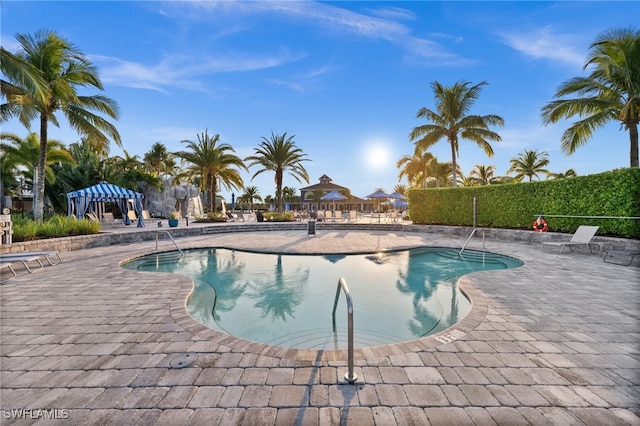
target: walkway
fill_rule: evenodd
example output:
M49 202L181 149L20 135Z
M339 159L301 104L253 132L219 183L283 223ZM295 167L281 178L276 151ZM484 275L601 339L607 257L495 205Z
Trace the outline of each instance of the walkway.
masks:
M640 425L639 266L619 266L605 263L597 255L540 253L539 246L487 240L486 249L527 260L525 266L511 270L474 273L462 280L473 301L472 311L463 322L437 336L390 346L360 349L356 353L357 385L345 384L346 351L324 352L271 347L238 339L204 328L187 315L183 304L192 286L189 279L168 274L135 272L119 268L119 262L155 250L155 241L62 253L64 262L30 275L18 268L18 276L1 285L0 424L147 425L210 425L221 424L256 425L374 425L472 425ZM313 253L364 251L428 245L461 247L465 238L426 233L343 230L319 232L315 238L298 231L236 233L178 239L182 248L217 246ZM475 238L468 248L480 248L483 242ZM161 249L170 249L170 243L164 240Z

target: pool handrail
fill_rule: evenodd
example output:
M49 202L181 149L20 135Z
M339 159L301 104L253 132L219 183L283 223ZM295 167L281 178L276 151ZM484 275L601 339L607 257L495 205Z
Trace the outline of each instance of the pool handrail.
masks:
M167 234L169 238L173 243L176 248L177 248L181 255L182 256L184 256L184 252L182 250L178 245L174 239L171 234L168 230L157 230L156 233L156 252L158 249L158 234L161 232L163 232Z
M352 385L357 379L357 374L354 373L354 361L353 326L353 305L351 295L345 280L341 277L338 282L334 304L333 309L333 325L334 333L336 330L336 323L335 316L341 288L344 291L347 305L348 325L348 371L345 375L345 380Z

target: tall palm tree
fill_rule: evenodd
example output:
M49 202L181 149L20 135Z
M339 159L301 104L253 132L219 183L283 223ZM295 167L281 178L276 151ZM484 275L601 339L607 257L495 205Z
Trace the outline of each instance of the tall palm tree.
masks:
M95 68L75 46L52 31L40 30L34 36L18 34L16 37L22 49L10 58L9 64L3 64L1 70L7 78L7 84L2 84L2 93L7 99L7 104L2 104L0 117L3 121L11 117L17 117L28 129L32 120L39 119L40 129L40 157L35 171L34 186L34 219L42 222L44 202L45 175L49 123L60 126L55 112L61 111L73 128L83 135L89 136L95 141L108 144L111 137L120 147L121 143L119 134L115 127L101 116L91 112L96 111L114 119L118 118L118 107L116 102L109 98L101 95L87 96L78 94L78 89L89 86L104 90ZM10 56L2 51L2 59Z
M594 67L588 77L576 77L566 81L560 86L555 95L556 98L576 94L576 98L554 100L542 108L542 116L545 124L554 123L564 118L570 118L574 116L585 117L570 126L563 134L561 140L562 151L570 156L576 149L585 144L595 131L613 120L619 121L629 133L630 147L630 167L639 167L638 144L638 124L640 120L640 31L633 29L612 29L604 32L590 46L590 55L584 69Z
M276 194L277 211L283 212L283 195L282 193L284 172L286 171L300 183L304 182L309 183L308 171L303 166L302 162L306 161L310 161L300 148L298 148L293 140L294 136L287 137L286 131L283 135L274 135L272 131L270 140L264 137L258 148L254 148L254 155L246 157L244 161L251 161L248 167L258 165L262 167L252 176L252 180L258 175L267 171L273 171L275 174L274 179L276 186Z
M458 182L457 175L458 168L456 159L459 152L459 139L466 139L476 143L490 158L494 154L493 149L488 141L501 141L501 137L489 129L490 125L504 125L504 119L497 115L468 115L469 110L479 96L482 86L488 83L484 81L469 88L470 82L456 82L452 87L446 87L436 81L431 84L435 96L437 112L423 107L419 110L416 117L425 119L433 123L415 127L410 134L410 140L415 141L416 149L426 150L443 138L450 144L452 157L452 186L457 186Z
M483 165L476 165L471 171L469 175L469 180L476 186L488 185L494 183L495 166L491 165L487 166Z
M254 200L261 202L262 202L262 198L259 193L259 189L255 186L249 186L244 188L244 193L239 197L242 199L246 199L250 206L250 210L253 210L253 204Z
M549 165L548 153L544 151L538 152L538 150L527 150L525 149L523 153L519 154L519 156L510 160L510 164L511 166L507 173L508 174L515 172L516 173L515 180L520 181L526 176L528 176L530 182L534 176L538 177L539 174L549 175L549 171L545 167Z
M210 212L215 212L216 195L219 185L228 189L237 189L243 187L243 181L240 175L240 169L247 170L242 160L234 154L235 150L229 144L219 143L219 135L217 134L212 137L208 136L208 129L197 136L198 141L185 140L181 141L186 144L190 151L179 151L174 154L189 164L187 171L192 177L199 177L202 186L207 195L208 207Z

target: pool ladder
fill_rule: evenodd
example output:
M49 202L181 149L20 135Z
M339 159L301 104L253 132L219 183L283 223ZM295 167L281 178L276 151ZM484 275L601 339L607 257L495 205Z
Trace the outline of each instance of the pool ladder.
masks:
M349 289L344 278L340 278L338 282L334 304L333 309L333 330L336 331L336 321L335 316L341 289L345 294L347 306L348 324L348 371L345 375L345 379L348 383L353 384L357 380L357 376L354 372L354 356L353 352L354 348L353 339L353 305Z

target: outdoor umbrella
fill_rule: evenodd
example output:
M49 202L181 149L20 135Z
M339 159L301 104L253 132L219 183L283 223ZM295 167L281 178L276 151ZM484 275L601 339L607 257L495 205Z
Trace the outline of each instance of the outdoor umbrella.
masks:
M396 209L401 208L406 208L407 206L407 197L402 194L398 192L394 192L388 195L395 200L391 203Z
M390 194L389 193L389 198L393 198L399 200L407 200L407 197L402 194L398 192L394 192Z
M390 197L390 195L381 190L379 190L375 192L366 196L366 198L371 199L378 199L379 201L378 218L379 223L380 221L380 207L381 201L379 200L391 198Z
M320 199L324 201L333 201L333 211L335 211L335 201L338 200L345 200L348 198L347 197L340 193L334 190L332 190L326 194L321 197Z

